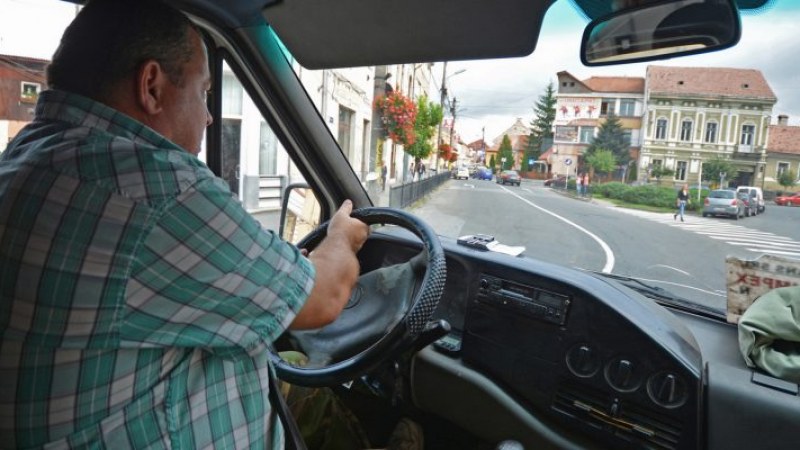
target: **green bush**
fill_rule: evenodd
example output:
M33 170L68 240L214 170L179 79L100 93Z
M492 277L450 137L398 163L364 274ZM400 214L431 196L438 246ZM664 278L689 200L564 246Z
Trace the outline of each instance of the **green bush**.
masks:
M629 186L620 182L611 182L597 185L593 187L593 193L608 198L621 201L632 204L662 208L674 208L676 204L677 194L677 190L671 187L663 187L655 185ZM705 188L701 193L700 201L697 200L697 189L690 189L690 203L687 209L698 211L702 209L703 202L709 191Z

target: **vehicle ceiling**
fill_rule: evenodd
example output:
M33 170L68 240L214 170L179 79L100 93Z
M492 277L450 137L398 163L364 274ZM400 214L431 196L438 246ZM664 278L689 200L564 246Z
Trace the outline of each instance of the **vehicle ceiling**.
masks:
M270 23L293 56L305 67L311 69L462 60L526 56L534 51L543 19L548 9L557 0L440 0L433 2L429 0L379 1L344 0L167 0L182 9L201 18L211 18L233 29L258 23L260 14ZM613 0L569 0L588 20L608 13ZM740 9L756 10L766 7L776 0L736 0ZM78 3L84 3L79 0L69 0Z

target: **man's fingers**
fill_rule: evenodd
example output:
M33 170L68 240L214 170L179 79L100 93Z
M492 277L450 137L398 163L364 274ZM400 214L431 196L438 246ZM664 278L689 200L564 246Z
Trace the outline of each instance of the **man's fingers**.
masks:
M343 213L348 216L351 214L352 210L352 201L348 199L344 201L340 207L339 211Z

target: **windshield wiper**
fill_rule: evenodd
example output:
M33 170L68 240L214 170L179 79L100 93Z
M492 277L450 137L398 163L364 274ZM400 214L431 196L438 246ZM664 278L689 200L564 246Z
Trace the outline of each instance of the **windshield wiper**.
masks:
M594 274L613 279L617 281L621 284L642 294L654 300L660 305L674 308L683 311L701 315L711 318L719 319L725 317L725 312L721 310L703 305L686 299L658 286L653 285L636 278L607 273L592 271Z

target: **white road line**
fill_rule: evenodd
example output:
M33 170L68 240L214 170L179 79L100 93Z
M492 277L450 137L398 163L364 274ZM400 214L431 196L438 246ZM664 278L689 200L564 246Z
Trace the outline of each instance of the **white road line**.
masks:
M721 223L713 219L692 217L688 223L668 219L671 214L655 213L655 212L617 208L617 210L656 222L684 229L691 232L738 247L745 247L746 250L758 253L765 253L800 258L800 243L794 239L768 232L753 230L739 224L729 223Z
M604 273L611 273L615 263L615 257L610 247L601 239L590 231L575 223L561 216L539 206L522 197L516 193L501 185L500 188L531 206L562 221L586 234L598 243L603 250L606 256L606 265L600 270Z

